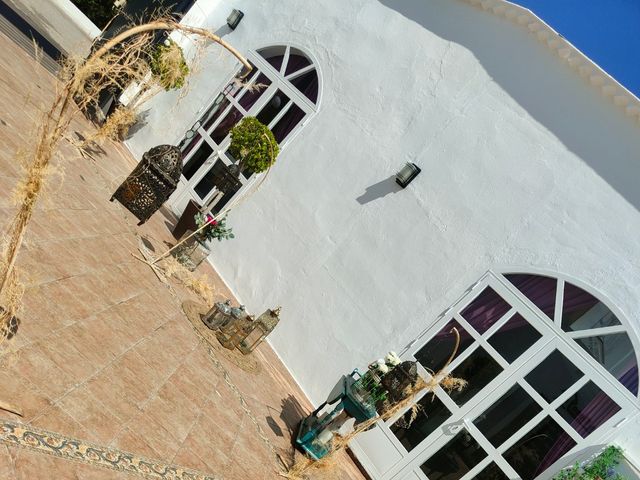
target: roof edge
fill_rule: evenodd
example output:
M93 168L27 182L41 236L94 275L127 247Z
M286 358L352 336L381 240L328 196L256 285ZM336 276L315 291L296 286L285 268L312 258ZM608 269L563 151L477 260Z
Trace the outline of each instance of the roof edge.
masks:
M640 99L625 87L533 12L531 10L506 0L459 0L470 4L497 16L505 18L523 27L541 43L545 44L551 51L602 95L613 103L622 112L629 118L637 123L640 121Z

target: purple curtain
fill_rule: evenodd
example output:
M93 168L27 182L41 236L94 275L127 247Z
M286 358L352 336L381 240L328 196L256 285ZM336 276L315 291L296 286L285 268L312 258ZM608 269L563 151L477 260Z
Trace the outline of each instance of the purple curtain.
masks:
M505 277L536 306L552 320L554 317L557 280L553 278L543 276L524 274L506 274Z
M481 334L487 330L508 311L510 310L511 306L491 288L487 287L466 307L461 311L461 315Z

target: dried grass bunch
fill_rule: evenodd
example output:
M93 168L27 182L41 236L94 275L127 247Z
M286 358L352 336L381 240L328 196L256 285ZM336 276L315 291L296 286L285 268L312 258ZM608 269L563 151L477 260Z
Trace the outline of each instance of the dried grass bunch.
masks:
M178 31L186 35L192 35L220 45L237 58L245 66L247 75L252 68L248 61L234 48L218 36L205 29L186 26L167 19L161 19L133 27L120 33L100 46L86 59L69 60L62 68L56 93L49 109L42 114L38 123L35 143L28 153L24 177L15 189L14 196L18 209L6 233L0 264L0 342L7 338L21 303L22 288L18 281L15 264L28 225L50 170L50 163L56 152L59 142L66 136L71 120L82 112L97 108L100 95L105 89L113 88L124 89L133 81L142 82L149 71L148 54L154 33L160 31L169 32ZM97 134L85 136L91 140L98 138L110 138L132 121L132 112L120 111L116 117L107 122Z

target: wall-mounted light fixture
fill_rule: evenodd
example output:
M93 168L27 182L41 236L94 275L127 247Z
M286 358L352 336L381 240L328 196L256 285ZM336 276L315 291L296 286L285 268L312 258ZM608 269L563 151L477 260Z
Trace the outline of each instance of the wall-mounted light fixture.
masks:
M415 163L407 162L396 174L396 183L400 185L403 189L422 171Z
M241 10L233 9L231 13L228 17L227 20L227 24L231 30L235 30L236 26L237 27L244 16L244 14Z

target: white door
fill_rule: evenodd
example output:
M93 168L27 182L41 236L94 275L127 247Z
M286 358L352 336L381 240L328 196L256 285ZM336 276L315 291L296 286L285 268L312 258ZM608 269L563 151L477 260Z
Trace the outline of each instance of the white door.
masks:
M389 480L426 479L430 480L544 478L570 462L569 457L597 444L613 428L638 410L616 382L593 365L571 341L558 334L557 326L524 300L513 287L495 275L488 274L408 352L407 357L418 361L420 373L428 379L430 371L438 371L450 355L454 341L450 330L454 325L461 334L460 350L448 370L469 382L465 389L448 393L441 388L418 399L422 411L409 427L401 415L363 434L354 444L355 452L376 479Z

